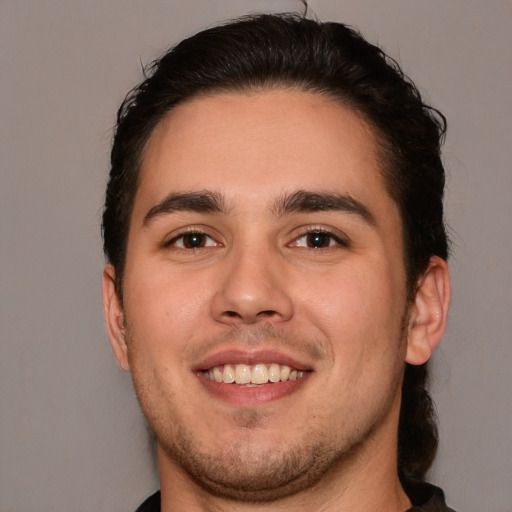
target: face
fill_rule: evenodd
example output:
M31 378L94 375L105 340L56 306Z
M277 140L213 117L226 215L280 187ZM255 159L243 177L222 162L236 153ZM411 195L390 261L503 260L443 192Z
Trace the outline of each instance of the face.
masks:
M123 287L124 302L118 316L119 341L115 349L122 366L130 369L141 406L157 438L161 471L187 471L208 489L239 499L273 499L312 485L322 476L354 462L360 452L386 450L395 456L400 387L406 347L403 330L407 309L400 217L381 180L373 133L358 115L322 95L288 90L271 90L251 94L227 93L194 99L174 109L155 131L146 149L130 227Z

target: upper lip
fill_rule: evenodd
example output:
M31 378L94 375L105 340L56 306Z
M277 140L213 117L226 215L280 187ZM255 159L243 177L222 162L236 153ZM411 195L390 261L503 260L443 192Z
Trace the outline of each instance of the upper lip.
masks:
M293 357L278 351L272 350L242 351L240 350L222 350L209 355L203 359L194 367L194 371L201 371L210 369L214 367L229 364L237 364L254 365L259 363L264 364L270 364L274 363L288 366L294 369L305 371L313 369L310 365Z

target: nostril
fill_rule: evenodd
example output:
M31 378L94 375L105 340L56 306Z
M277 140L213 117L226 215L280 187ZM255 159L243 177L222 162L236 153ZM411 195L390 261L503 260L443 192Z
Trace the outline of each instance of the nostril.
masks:
M277 312L273 310L264 310L266 311L260 311L262 312L258 313L258 316L273 316L277 314Z
M261 318L272 317L278 314L275 310L264 310L259 312L253 317L253 321L257 320L257 318ZM251 315L244 315L236 311L230 310L226 310L224 313L225 317L229 318L240 319L245 317L249 317Z

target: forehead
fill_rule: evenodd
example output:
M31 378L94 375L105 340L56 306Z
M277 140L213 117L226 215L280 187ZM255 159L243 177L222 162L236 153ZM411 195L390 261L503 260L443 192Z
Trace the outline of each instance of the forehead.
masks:
M247 184L251 182L251 190L254 195L285 191L290 188L332 188L364 195L371 193L386 194L381 176L376 139L371 129L361 116L324 95L294 90L278 89L249 93L222 93L193 99L174 108L155 129L147 144L143 157L138 196L150 194L155 201L173 189L180 190L214 188L235 196L239 193L248 193ZM375 185L368 189L369 181Z

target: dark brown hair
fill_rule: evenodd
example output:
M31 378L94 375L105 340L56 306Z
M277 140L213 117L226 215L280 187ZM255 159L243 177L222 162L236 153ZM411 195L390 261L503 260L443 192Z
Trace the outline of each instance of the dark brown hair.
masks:
M399 66L379 48L369 43L355 30L340 23L322 23L294 15L283 14L245 17L201 32L181 42L148 68L145 80L130 92L119 109L111 157L111 167L103 216L104 252L116 270L118 294L122 299L122 279L126 254L127 236L145 146L155 127L175 106L201 94L222 91L246 91L279 86L296 88L328 95L362 115L376 133L379 142L382 170L388 192L398 206L403 224L404 254L409 300L414 296L418 279L426 269L433 254L447 259L448 245L443 216L443 196L445 176L439 150L445 131L445 119L438 111L424 104L417 88L402 72ZM399 432L399 466L402 474L423 477L434 457L437 445L437 432L433 406L425 387L427 369L425 365L416 367L406 365Z

